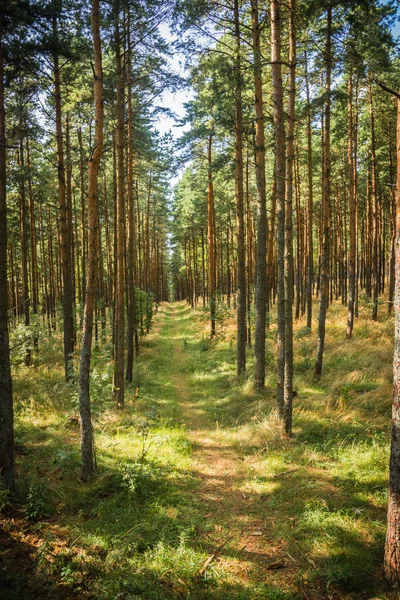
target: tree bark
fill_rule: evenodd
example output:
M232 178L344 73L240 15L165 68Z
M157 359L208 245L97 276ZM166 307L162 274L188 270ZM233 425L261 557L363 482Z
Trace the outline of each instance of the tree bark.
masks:
M385 576L390 583L398 586L400 582L400 96L397 100L397 175L396 198L396 226L395 269L395 335L393 369L393 376L394 380L393 387L392 422L388 506L387 527L384 562Z
M99 0L92 0L91 23L94 48L94 91L95 113L95 126L94 145L89 159L88 174L88 257L86 291L83 324L79 382L79 398L81 425L81 455L82 461L81 476L84 481L91 477L95 469L95 462L90 402L90 372L93 326L93 319L98 279L99 232L98 187L98 175L103 145L103 122L104 118L103 105L102 74L102 65Z
M124 247L124 183L123 178L124 162L123 158L124 144L124 79L120 36L119 15L119 5L115 9L115 40L116 56L117 90L116 106L117 116L116 139L116 192L116 278L115 339L115 361L114 388L117 405L121 409L124 405L124 329L125 325L124 312Z
M34 198L32 190L32 180L31 169L30 152L29 139L27 138L26 143L28 178L29 206L30 230L30 240L31 262L32 284L32 310L33 314L37 314L38 310L38 277L37 254L37 245ZM37 339L35 339L35 347L37 350Z
M19 145L20 189L20 224L21 246L22 287L22 305L24 317L24 324L28 329L30 325L30 297L29 290L28 267L28 234L27 211L26 199L25 176L24 143L22 136ZM25 365L30 367L31 361L31 339L29 333L27 333L26 342ZM21 132L23 125L21 122Z
M370 116L371 150L371 182L372 216L373 221L372 226L372 272L373 287L372 289L373 299L372 320L376 321L378 317L379 278L379 251L378 247L379 231L379 209L378 200L377 177L376 156L375 133L375 117L372 90L372 84L369 80L368 87L368 93Z
M325 55L326 59L326 68L325 107L323 151L324 157L323 163L322 202L322 245L320 279L320 301L318 325L318 338L316 358L314 376L317 381L321 379L325 337L326 314L329 302L330 258L330 221L331 171L330 145L331 95L331 80L332 58L331 40L332 32L332 6L327 7L327 25Z
M126 380L132 383L133 372L134 350L134 346L136 331L135 279L135 249L136 241L135 236L133 178L133 121L131 69L130 21L128 16L128 46L127 50L128 86L128 175L127 179L128 223L127 273L128 275L128 320L127 343Z
M348 91L348 174L349 178L348 195L349 217L349 258L348 271L349 293L346 338L351 338L353 330L356 283L356 202L354 174L354 142L353 137L354 133L353 118L353 78L352 71L350 70L347 83Z
M6 142L5 119L4 90L4 49L1 30L0 33L0 291L0 340L0 464L0 475L5 485L12 491L15 486L14 447L13 404L8 327L7 263L7 220L6 197Z
M256 253L255 317L254 372L254 386L256 390L264 389L265 379L265 339L267 296L266 263L266 254L267 232L268 227L266 209L265 149L265 139L262 94L262 79L259 18L258 9L258 0L252 0L252 34L253 44L255 107L255 152L257 195L257 230Z
M237 238L237 374L240 378L245 372L246 368L246 280L245 257L244 211L243 174L243 137L242 88L241 61L240 53L241 49L239 13L239 0L234 0L234 16L235 38L236 45L235 54L235 122L234 126L235 138L235 186L236 208Z
M296 65L296 37L295 22L296 0L289 0L289 91L288 114L287 149L286 180L285 201L286 202L285 211L286 220L285 227L285 251L284 276L285 298L285 356L284 379L284 406L283 413L285 434L292 435L292 410L293 388L293 287L293 233L292 229L293 193L294 151L295 100L296 89L295 85Z
M307 230L308 237L307 244L307 326L310 330L312 326L312 306L313 284L314 271L313 256L313 169L312 146L311 110L310 105L310 96L308 74L308 58L305 54L305 77L307 108L307 150L308 156L307 160L308 170L308 202L307 209L308 213Z
M57 52L55 52L53 57L54 77L54 93L56 116L57 163L58 175L59 198L60 214L60 231L62 283L63 324L64 342L64 359L65 375L66 381L70 381L74 379L73 367L74 335L72 282L71 263L70 238L68 227L68 211L66 199L65 170L63 144L62 119L61 92L59 60ZM53 35L56 40L58 36L57 21L57 17L53 16Z
M272 0L271 5L271 53L274 107L273 114L275 145L275 179L277 224L276 228L277 248L277 317L278 331L277 342L278 352L277 375L277 409L279 416L283 419L284 408L285 347L285 268L284 264L285 250L285 140L281 59L281 13L279 0Z
M215 337L216 331L216 275L215 252L215 216L214 197L212 173L212 150L213 126L208 139L208 191L207 204L208 226L208 252L209 294L210 312L211 338Z

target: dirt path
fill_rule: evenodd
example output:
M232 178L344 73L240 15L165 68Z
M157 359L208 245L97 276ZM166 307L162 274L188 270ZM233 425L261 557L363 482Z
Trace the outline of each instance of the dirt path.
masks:
M210 554L210 560L224 571L225 575L245 586L250 586L261 581L278 585L281 575L288 579L290 569L297 570L294 559L285 551L285 542L273 539L271 528L271 519L265 514L259 499L243 491L249 474L244 462L234 448L219 439L221 432L200 405L192 393L190 382L185 374L185 369L189 354L185 351L182 337L183 318L182 305L172 305L166 308L156 335L162 334L167 320L169 349L174 360L169 360L170 368L169 376L174 388L182 412L181 419L187 429L189 439L193 447L193 470L201 484L195 493L204 522L204 526L199 533L199 542ZM199 334L192 322L188 324L192 335Z

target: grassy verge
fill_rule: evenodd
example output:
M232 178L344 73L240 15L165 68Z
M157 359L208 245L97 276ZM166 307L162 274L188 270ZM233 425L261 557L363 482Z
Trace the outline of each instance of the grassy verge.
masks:
M275 416L275 323L267 339L267 386L264 394L254 395L251 378L236 381L234 323L226 312L218 340L208 341L206 314L176 305L161 312L157 326L158 332L145 338L123 412L113 409L111 382L111 349L105 344L95 352L92 389L99 473L87 486L79 481L79 431L76 387L63 383L62 358L58 353L60 339L44 339L31 369L15 363L16 443L19 486L17 509L4 506L0 544L5 567L1 572L0 599L77 597L111 599L227 598L257 600L288 600L298 598L398 598L395 593L387 591L380 575L384 540L391 389L392 321L373 323L359 319L353 340L345 340L344 309L337 304L330 308L323 381L317 385L312 382L315 335L298 322L295 335L295 386L298 393L294 407L294 439L284 439ZM244 508L227 503L208 518L208 500L201 496L201 478L196 461L195 435L199 427L219 445L235 455L241 466L233 490L246 499ZM219 553L215 551L236 519L256 518L269 552L268 560L249 546L241 550L240 538L227 542ZM185 402L191 405L193 423L183 411ZM274 551L287 558L273 564ZM203 573L204 564L213 553L214 557ZM253 354L248 350L249 373Z

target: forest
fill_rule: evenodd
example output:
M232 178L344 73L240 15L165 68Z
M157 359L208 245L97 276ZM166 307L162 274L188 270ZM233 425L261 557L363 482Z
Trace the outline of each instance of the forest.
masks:
M99 600L208 600L400 600L400 3L393 0L0 0L0 600L94 599Z

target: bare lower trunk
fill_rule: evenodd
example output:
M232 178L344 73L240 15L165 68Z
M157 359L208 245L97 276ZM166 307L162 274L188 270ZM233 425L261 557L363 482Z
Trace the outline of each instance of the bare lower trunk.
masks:
M389 491L386 540L385 548L384 567L386 577L391 584L399 586L400 582L400 95L397 101L397 176L396 199L396 236L395 259L395 335L393 369L393 393L391 447L389 482Z

